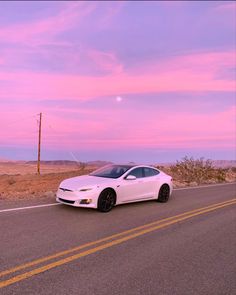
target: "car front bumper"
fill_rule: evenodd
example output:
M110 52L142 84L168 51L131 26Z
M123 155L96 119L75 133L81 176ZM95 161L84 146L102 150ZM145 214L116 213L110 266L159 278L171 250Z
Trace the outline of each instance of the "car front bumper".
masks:
M79 194L79 192L70 191L72 192L64 191L63 191L59 189L58 190L56 194L56 201L63 204L73 206L75 207L92 208L96 209L97 207L97 198L92 194L87 193ZM85 204L81 204L82 200L90 200L89 203Z

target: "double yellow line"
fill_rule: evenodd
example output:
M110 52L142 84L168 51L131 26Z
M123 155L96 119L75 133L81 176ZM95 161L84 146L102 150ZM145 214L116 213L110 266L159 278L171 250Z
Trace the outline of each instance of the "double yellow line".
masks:
M127 230L110 236L76 247L60 252L26 263L7 270L0 272L0 277L8 276L13 275L12 277L4 280L0 282L0 288L5 287L12 284L28 278L54 268L65 264L91 254L116 245L123 243L127 241L151 232L168 226L188 219L193 217L213 211L228 206L236 204L236 199L232 199L230 200L190 211L177 215L160 220ZM16 273L27 268L31 268L36 265L37 267L17 275ZM40 266L39 265L61 257L68 255L65 257L47 264ZM80 252L80 251L87 248L89 249ZM79 252L80 253L71 254L75 252Z

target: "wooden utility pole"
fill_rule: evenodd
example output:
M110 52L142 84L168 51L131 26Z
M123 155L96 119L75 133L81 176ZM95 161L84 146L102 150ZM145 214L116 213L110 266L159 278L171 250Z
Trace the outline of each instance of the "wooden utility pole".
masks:
M42 113L40 113L39 116L40 116L39 125L39 130L38 145L38 155L37 168L37 172L40 176L40 160L41 144L41 125L42 117Z

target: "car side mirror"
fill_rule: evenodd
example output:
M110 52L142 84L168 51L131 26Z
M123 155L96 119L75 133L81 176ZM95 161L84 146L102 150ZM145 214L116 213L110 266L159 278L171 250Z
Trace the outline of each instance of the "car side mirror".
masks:
M136 176L132 175L129 175L124 179L129 180L136 180Z

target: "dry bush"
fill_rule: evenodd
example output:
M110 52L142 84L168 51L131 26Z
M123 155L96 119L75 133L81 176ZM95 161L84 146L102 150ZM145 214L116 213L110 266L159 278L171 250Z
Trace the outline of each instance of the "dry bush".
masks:
M177 161L176 165L171 165L170 170L175 180L188 183L195 182L198 184L208 183L221 182L225 181L226 175L226 171L223 169L218 168L218 169L214 168L211 160L207 159L206 161L202 156L200 159L195 159L192 157L188 158L186 155L181 161Z
M236 173L236 167L231 167L231 169L230 170L234 173Z

